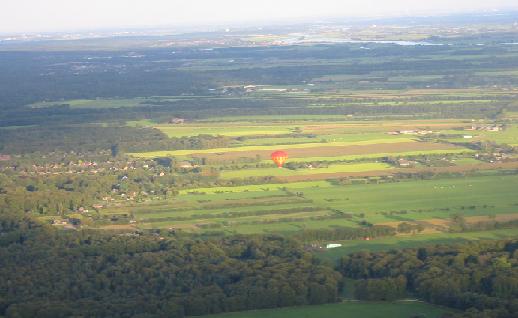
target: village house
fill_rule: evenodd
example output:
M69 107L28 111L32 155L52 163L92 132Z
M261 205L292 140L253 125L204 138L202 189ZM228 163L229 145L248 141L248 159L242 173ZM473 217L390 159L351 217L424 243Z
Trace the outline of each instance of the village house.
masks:
M400 134L409 135L426 135L434 133L432 132L434 131L426 130L401 130L397 131L391 131L386 133L389 135L402 135Z
M67 221L58 219L53 219L51 222L52 225L67 225L68 223Z
M176 118L171 118L168 123L171 124L183 124L185 123L185 119L181 118L174 117Z
M244 87L243 85L243 90L244 88L245 92L250 93L256 91L256 87L258 86L255 85L245 85Z
M179 163L178 161L177 167L185 169L192 169L196 167L197 166L188 161L180 161Z
M503 125L499 124L481 124L483 125L477 124L473 124L471 127L466 129L466 130L475 131L481 131L498 132L503 130Z
M397 164L401 167L409 167L413 166L416 162L414 161L410 161L406 159L402 158L400 158L399 160L398 158Z

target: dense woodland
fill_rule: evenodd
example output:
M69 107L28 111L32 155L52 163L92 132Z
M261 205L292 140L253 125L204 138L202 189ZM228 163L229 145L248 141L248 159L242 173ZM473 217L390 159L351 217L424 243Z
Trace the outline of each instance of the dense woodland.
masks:
M518 242L512 241L466 243L454 246L441 246L376 253L362 252L343 257L335 269L330 263L322 263L306 251L297 241L275 236L228 237L223 239L195 240L183 238L165 238L153 235L123 234L113 236L89 231L61 232L27 218L4 214L0 226L0 314L9 317L65 317L74 316L147 317L179 317L240 310L310 304L319 304L338 301L343 284L354 284L355 298L367 300L391 300L412 297L418 297L430 302L465 311L448 317L470 317L507 318L518 317Z
M451 316L458 317L478 317L505 318L518 317L518 242L478 242L451 247L442 246L377 253L359 253L342 258L339 267L344 276L359 280L356 287L356 298L370 300L391 300L409 296L416 296L429 302L462 310L466 313Z
M92 126L70 126L40 127L25 127L21 129L10 129L3 131L0 135L0 152L14 154L23 154L36 152L45 153L57 151L66 152L95 153L105 150L111 150L116 147L115 155L126 152L149 151L175 149L203 149L229 146L230 139L220 136L202 135L194 137L169 138L157 129L147 128L137 128L121 126L107 127Z
M177 317L260 308L271 308L307 304L319 304L337 301L342 276L331 267L323 265L296 242L279 237L233 237L215 240L164 239L154 236L124 235L109 235L90 232L61 233L46 226L42 226L28 219L8 218L3 217L0 225L0 314L9 317L63 317L76 316L143 317Z

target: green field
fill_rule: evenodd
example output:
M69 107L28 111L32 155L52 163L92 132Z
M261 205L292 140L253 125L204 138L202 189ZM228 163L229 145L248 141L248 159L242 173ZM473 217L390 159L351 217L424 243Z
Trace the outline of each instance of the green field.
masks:
M318 121L316 122L325 121L342 121L346 120L349 121L350 117L345 115L341 116L333 115L306 115L291 114L287 115L265 115L243 116L235 116L231 115L222 117L213 117L206 119L200 120L199 122L240 122L266 122L289 121Z
M325 181L313 181L309 182L283 183L271 184L249 185L244 186L228 187L216 187L200 188L184 190L180 190L180 194L187 194L191 193L196 194L196 193L203 194L213 194L231 192L245 192L264 191L268 192L271 191L275 191L280 189L289 187L291 189L307 189L325 187L325 188L333 186L329 182Z
M238 233L294 232L303 229L321 229L335 226L358 227L358 223L364 220L374 224L437 219L448 219L454 214L460 213L466 216L483 216L517 213L518 201L514 195L518 182L518 175L503 176L491 174L486 176L476 176L460 178L445 178L382 183L375 179L370 182L366 179L359 179L357 184L353 179L350 184L338 185L330 181L316 181L266 184L229 187L213 187L181 190L179 196L165 200L152 200L121 207L111 207L102 211L106 215L125 214L130 213L140 228L174 228L189 232L222 231L229 234Z
M498 144L506 144L512 146L518 146L518 125L507 125L504 130L498 131L469 131L447 130L441 132L452 135L457 135L457 138L451 139L449 140L456 142L477 141L490 141L494 142ZM472 139L464 139L463 136L467 136L465 135L472 136Z
M374 223L394 221L407 221L431 218L445 218L454 213L464 213L468 215L492 215L500 213L516 213L518 209L518 199L514 194L518 186L518 175L507 176L471 177L401 182L397 183L354 185L321 189L314 189L304 192L304 197L313 201L316 205L348 212L359 213L364 213L367 220Z
M183 150L161 151L138 153L132 153L128 154L136 157L149 158L172 156L186 156L196 154L212 154L236 152L261 151L272 151L272 146L242 146L242 147L202 149L198 150ZM292 149L309 149L317 147L341 147L361 145L389 144L393 143L408 142L414 142L414 139L410 138L402 139L404 138L387 138L383 139L379 139L350 142L331 142L311 143L295 144L277 145L276 148L287 150Z
M518 146L518 125L509 125L505 130L497 132L477 132L479 136L480 136L484 139L493 141L500 144L506 144L514 146Z
M283 125L276 126L260 125L235 125L231 126L219 125L207 125L209 126L193 125L188 124L186 125L158 125L154 127L165 133L169 137L180 137L201 135L205 134L212 135L235 136L262 135L269 135L288 134L292 132L295 127L287 127Z
M66 104L70 106L70 108L79 108L94 109L113 108L136 107L146 104L147 98L119 99L101 99L90 100L84 99L71 100L67 100L58 102L43 102L35 103L29 106L36 108L43 108Z
M239 141L236 145L243 146L273 145L292 144L323 142L354 142L374 140L383 140L388 138L393 139L399 138L401 142L408 141L409 137L404 135L392 136L388 136L387 134L378 132L372 133L354 133L332 134L326 134L316 135L313 137L302 137L294 135L290 137L270 137L270 138L250 136Z
M262 318L266 317L271 318L339 318L409 318L421 314L428 318L440 318L442 314L450 311L447 309L419 302L411 301L401 301L399 302L346 302L335 304L283 308L277 309L259 310L235 313L230 313L206 316L212 318Z
M56 101L44 101L33 103L27 106L34 108L43 108L52 107L58 105L68 105L74 109L108 109L117 108L140 107L151 107L156 105L161 102L173 101L196 98L205 96L145 96L147 97L123 98L103 98L99 97L94 99L76 99Z
M492 240L513 239L518 236L518 229L502 229L486 231L459 233L446 233L424 234L399 236L382 238L369 241L362 240L344 241L336 242L342 244L342 247L326 250L316 254L320 258L335 261L341 257L350 254L362 251L368 251L372 252L383 251L402 248L412 248L435 245L436 244L455 244L475 240Z

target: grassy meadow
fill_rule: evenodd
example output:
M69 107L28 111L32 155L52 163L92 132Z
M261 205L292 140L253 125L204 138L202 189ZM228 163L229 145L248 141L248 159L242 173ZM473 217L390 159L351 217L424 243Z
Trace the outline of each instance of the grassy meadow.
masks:
M332 261L336 261L343 256L362 251L376 252L402 248L413 248L427 246L432 246L438 244L454 244L477 240L503 240L516 238L518 234L518 229L501 229L497 230L480 231L461 233L439 233L425 234L403 235L368 241L362 240L338 241L342 246L337 248L324 250L316 254L319 258Z
M323 173L355 172L379 171L391 169L390 165L382 163L361 163L357 164L343 164L329 165L328 167L318 168L313 168L301 170L291 170L283 168L282 169L276 168L250 169L243 170L223 171L220 175L221 178L225 179L270 176L278 176L282 177L286 176L309 175Z
M518 175L489 175L458 178L443 178L428 180L415 180L381 183L375 179L367 183L362 179L348 184L339 185L331 181L316 181L223 187L198 188L182 190L178 196L172 199L156 201L147 201L129 206L106 208L103 213L110 215L129 212L142 228L163 228L180 229L187 232L201 232L222 231L229 234L236 233L265 233L278 232L289 233L304 229L330 228L337 226L358 227L363 222L396 226L400 222L419 222L431 230L444 229L452 215L461 214L467 217L508 215L516 213L518 202L514 196L515 190L518 186Z
M234 313L229 313L205 316L208 318L259 318L265 317L274 318L313 318L317 317L336 318L356 318L360 317L379 318L399 318L414 317L440 318L441 315L449 311L448 309L414 301L402 301L398 302L346 302L335 304L284 308L267 310L259 310Z

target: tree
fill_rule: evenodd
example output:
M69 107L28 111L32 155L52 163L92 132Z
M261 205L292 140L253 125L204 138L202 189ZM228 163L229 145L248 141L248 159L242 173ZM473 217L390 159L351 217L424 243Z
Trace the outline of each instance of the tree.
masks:
M118 144L113 144L110 148L111 152L111 156L113 157L117 157L118 156L120 151L119 146Z

